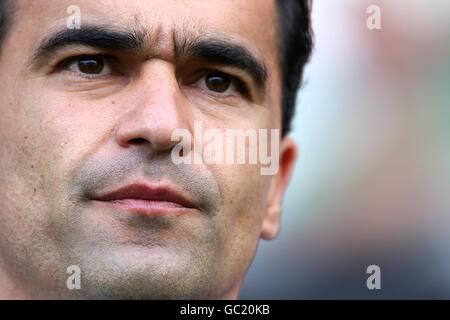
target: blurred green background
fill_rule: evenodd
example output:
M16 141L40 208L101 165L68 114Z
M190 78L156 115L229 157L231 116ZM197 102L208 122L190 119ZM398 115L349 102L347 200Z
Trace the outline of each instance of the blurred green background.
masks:
M342 0L338 1L314 0L313 23L315 35L315 52L305 74L305 83L300 92L292 136L299 145L300 153L283 208L282 231L275 241L261 243L242 290L241 298L301 299L320 298L450 298L450 43L450 0L390 0L380 1ZM381 267L381 290L368 290L366 284L368 266L373 264ZM366 12L368 5L378 5L381 10L381 30L369 30L365 24L369 16Z

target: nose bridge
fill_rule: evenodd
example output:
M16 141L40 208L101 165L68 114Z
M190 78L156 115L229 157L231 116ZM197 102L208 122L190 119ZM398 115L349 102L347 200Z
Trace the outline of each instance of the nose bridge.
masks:
M160 60L151 62L144 66L142 71L136 81L135 93L137 102L136 109L143 116L148 116L155 121L168 124L177 120L183 110L182 99L175 73L173 65Z
M183 95L180 90L173 65L162 60L148 61L142 68L140 73L129 89L128 94L132 98L128 101L133 104L120 122L116 133L119 144L127 146L138 141L145 141L149 143L153 149L161 150L170 148L175 144L171 140L171 136L174 130L180 128L188 128L189 126L191 115Z

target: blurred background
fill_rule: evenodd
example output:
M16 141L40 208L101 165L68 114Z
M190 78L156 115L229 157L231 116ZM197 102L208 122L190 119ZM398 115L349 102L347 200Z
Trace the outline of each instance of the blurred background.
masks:
M240 299L309 299L450 298L450 0L387 0L383 1L351 0L330 1L315 0L313 8L313 26L315 34L315 52L306 70L304 87L300 91L292 135L301 149L293 178L284 202L281 234L276 240L269 242L262 241L241 292ZM381 290L369 290L366 285L368 265L378 265L381 269ZM381 8L381 30L369 30L366 23L370 15L366 11L371 4Z

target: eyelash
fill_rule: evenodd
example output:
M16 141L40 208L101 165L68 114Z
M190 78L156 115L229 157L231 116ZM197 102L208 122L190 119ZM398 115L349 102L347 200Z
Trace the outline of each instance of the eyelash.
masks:
M212 73L216 73L223 76L230 78L231 83L242 96L246 98L250 98L250 91L248 85L242 80L238 77L216 69L204 69L199 72L195 83L197 83L204 80L206 76L210 75ZM104 60L104 67L109 66L115 73L120 74L117 70L117 66L115 68L114 65L117 65L114 61L115 58L109 55L94 54L90 55L78 55L69 57L64 59L57 64L56 68L58 71L63 70L70 71L68 68L72 63L76 63L80 59L86 57L91 57ZM105 79L111 76L111 74L103 75L93 74L89 74L81 72L73 72L71 73L76 73L76 76L88 80L100 80ZM209 89L210 94L216 97L221 98L227 98L223 94L219 94Z
M57 71L65 70L71 72L71 71L67 69L71 64L78 61L79 59L87 57L92 57L102 59L104 60L104 66L109 65L113 65L113 57L108 55L92 54L94 55L78 55L63 59L60 63L58 63L56 67ZM111 76L110 74L106 75L87 74L82 72L73 72L71 73L76 73L76 76L89 80L101 80ZM120 73L113 69L117 69L118 68L111 67L115 73Z
M250 92L248 88L248 87L244 81L237 77L219 70L215 69L204 69L199 72L199 76L197 76L197 80L193 83L197 83L200 81L204 81L207 76L211 74L217 74L225 77L229 77L232 85L234 86L239 93L240 94L244 97L248 97ZM220 98L228 97L224 95L219 93L215 93L214 91L210 90L210 94Z

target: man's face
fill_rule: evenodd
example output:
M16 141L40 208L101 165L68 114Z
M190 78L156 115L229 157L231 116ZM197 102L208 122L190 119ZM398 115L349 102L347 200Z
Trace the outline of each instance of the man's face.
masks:
M276 234L278 226L278 207L296 149L286 139L282 140L279 173L273 176L261 175L259 166L248 164L174 164L171 157L173 130L184 127L193 133L195 121L201 121L203 128L234 129L280 128L281 85L277 47L277 15L274 1L250 0L135 1L121 0L77 0L75 4L81 9L81 27L96 43L86 44L86 37L66 39L68 8L74 1L24 1L17 1L11 29L3 45L0 60L0 229L0 268L24 295L39 297L138 298L211 298L234 297L255 252L259 237L270 238ZM206 45L211 43L241 47L267 70L267 79L259 79L256 71L248 67L248 60L240 65L209 53ZM144 188L165 201L147 201L143 206L127 200L114 201L114 191L125 188L131 193ZM66 286L67 266L78 265L82 273L82 290L69 291ZM186 205L168 201L168 193L182 195Z

